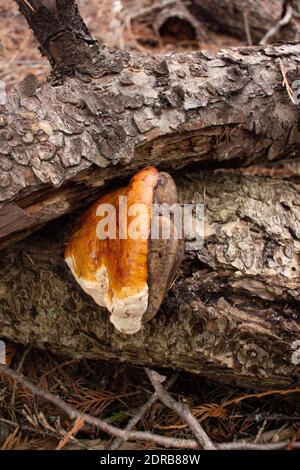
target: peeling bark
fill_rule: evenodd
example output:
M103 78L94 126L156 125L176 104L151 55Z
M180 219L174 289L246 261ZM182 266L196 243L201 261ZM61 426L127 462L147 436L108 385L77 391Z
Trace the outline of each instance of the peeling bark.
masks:
M2 337L69 356L129 362L133 364L177 368L201 374L228 383L236 383L258 389L298 386L300 377L298 342L300 338L300 267L299 263L300 245L300 226L299 183L262 177L228 174L191 172L177 179L180 201L205 203L205 245L197 252L187 252L176 282L155 319L145 325L142 331L132 336L123 335L114 330L108 319L108 314L83 293L72 277L63 260L63 248L72 224L55 222L45 230L3 252L0 258L0 328Z
M216 54L201 52L160 57L132 54L122 51L109 51L105 49L99 54L95 68L96 76L81 73L77 70L75 76L65 77L63 82L40 83L30 75L9 95L7 105L0 107L0 232L1 246L22 237L53 218L71 211L78 205L79 201L118 176L125 175L149 163L173 170L192 163L207 165L248 165L254 162L273 161L296 157L299 146L299 110L290 100L283 85L279 59L280 57L291 82L299 77L299 45L284 45L250 48L230 49Z

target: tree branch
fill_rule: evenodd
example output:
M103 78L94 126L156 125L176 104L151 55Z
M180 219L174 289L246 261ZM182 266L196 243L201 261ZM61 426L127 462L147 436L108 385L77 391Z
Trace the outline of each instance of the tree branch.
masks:
M285 15L269 30L261 40L260 43L261 45L265 45L269 42L272 37L276 35L281 28L286 25L291 21L293 14L293 10L292 5L288 4L286 10Z
M131 418L126 427L125 430L132 430L136 425L145 415L149 411L153 405L159 398L158 392L157 394L156 390L146 403L139 408L135 415ZM116 450L120 447L123 442L123 440L119 438L115 438L111 444L108 447L109 450ZM167 391L174 383L178 377L180 373L176 372L167 380L165 387Z
M69 405L64 401L51 393L39 388L30 382L27 378L4 365L0 364L0 373L16 381L21 385L30 390L33 396L37 396L46 401L53 404L74 420L80 417L88 424L112 436L120 438L124 441L133 440L138 440L144 442L152 442L156 444L171 448L199 449L199 445L197 441L193 440L189 440L172 438L168 438L147 432L122 430L116 427L111 425L105 421L87 414L79 412L73 407Z
M47 57L53 69L58 73L63 70L65 73L91 64L95 55L99 49L89 32L80 14L77 6L74 0L47 0L15 0L18 5L20 10L25 17L39 44L40 50L43 55Z
M170 438L146 432L122 430L109 424L105 421L87 414L79 412L74 408L58 397L47 391L41 389L30 382L27 378L4 365L0 364L0 374L12 379L29 390L33 395L51 403L57 407L72 419L82 418L84 422L110 435L121 439L125 441L134 440L145 442L151 442L167 448L188 449L195 450L199 449L199 444L196 440L186 439ZM266 444L255 444L242 441L237 442L217 444L210 444L215 448L219 450L277 450L286 449L288 445L291 448L299 449L300 443L296 442L289 443L288 441ZM165 395L159 388L159 393L160 397Z
M244 0L193 0L187 2L192 12L200 22L208 22L211 28L227 34L230 34L244 40L246 35L249 42L250 38L247 31L248 27L251 29L251 37L254 44L258 44L262 37L272 31L270 37L275 35L277 40L286 41L292 41L296 40L299 24L299 20L289 18L289 28L281 28L286 24L282 17L282 12L285 11L286 0ZM245 15L248 24L245 29Z
M166 406L171 409L175 412L187 423L191 430L194 434L197 440L203 449L208 450L215 450L215 446L209 437L200 424L192 414L187 406L182 403L176 401L165 389L162 385L162 379L163 377L156 372L146 368L145 370L156 392L158 397L164 404Z
M88 29L80 14L78 7L75 0L56 0L56 6L59 19L63 25L67 28L71 27L77 36L82 38L86 41L93 43L95 42Z

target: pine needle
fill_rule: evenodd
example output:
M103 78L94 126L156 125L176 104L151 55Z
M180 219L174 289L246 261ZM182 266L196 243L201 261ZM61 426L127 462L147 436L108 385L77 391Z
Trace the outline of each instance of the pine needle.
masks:
M80 429L84 426L85 422L83 418L79 416L75 421L74 424L71 429L66 435L59 443L56 449L56 450L60 450L68 443L70 439L76 435Z

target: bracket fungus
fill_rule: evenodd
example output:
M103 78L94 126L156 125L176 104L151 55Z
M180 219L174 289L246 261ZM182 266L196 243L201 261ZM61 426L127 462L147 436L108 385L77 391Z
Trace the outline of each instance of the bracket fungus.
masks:
M97 304L107 308L110 313L110 320L121 333L134 334L140 330L143 322L151 320L156 314L173 280L178 266L183 256L184 242L178 235L175 225L172 210L167 214L155 209L163 205L169 207L177 204L177 192L175 184L171 176L152 167L147 167L137 173L130 181L127 187L116 190L103 196L94 203L83 216L75 232L68 242L65 253L65 260L82 289L93 298ZM169 234L162 237L162 228Z

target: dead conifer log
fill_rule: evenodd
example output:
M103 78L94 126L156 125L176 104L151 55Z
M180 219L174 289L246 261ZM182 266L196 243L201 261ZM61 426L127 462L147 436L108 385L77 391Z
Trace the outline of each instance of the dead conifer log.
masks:
M0 331L3 338L74 357L85 357L103 360L127 361L133 364L176 368L201 374L223 382L236 383L254 388L299 386L300 367L299 349L300 329L299 305L300 299L300 234L299 183L261 177L230 174L204 174L200 172L177 178L180 201L206 203L206 231L204 247L196 252L187 252L179 274L158 315L137 334L128 336L117 332L109 321L108 312L97 306L90 297L86 296L73 278L63 260L64 245L72 223L54 224L44 230L0 254Z
M293 82L299 79L299 45L293 43L223 50L216 54L206 51L158 56L110 50L93 40L80 16L74 0L57 0L54 11L47 9L41 0L30 0L32 9L22 0L17 1L53 70L48 81L41 83L31 75L9 94L6 104L0 106L0 248L4 248L51 222L47 228L4 250L0 256L0 329L2 338L31 345L73 357L128 361L134 364L176 368L198 373L225 382L233 382L254 388L289 387L299 383L300 216L299 211L299 109L293 95ZM97 306L76 285L63 260L64 245L72 225L65 215L81 208L109 186L115 187L138 169L149 164L170 170L177 180L181 201L204 203L206 210L206 230L204 247L186 255L177 279L155 319L144 326L142 331L132 337L117 333L109 322L107 312ZM182 176L182 168L189 165L198 170Z
M8 95L6 104L0 107L0 249L25 236L46 223L79 207L82 200L94 195L109 182L125 176L150 163L173 170L192 164L204 167L249 165L254 162L272 162L285 158L296 158L299 146L298 109L286 91L299 77L299 45L295 44L225 50L215 54L203 51L176 55L155 56L110 50L92 40L72 0L58 1L58 15L54 15L38 0L33 1L34 13L24 1L17 0L52 67L52 75L47 83L39 83L34 76L29 76ZM287 79L283 86L283 71Z

